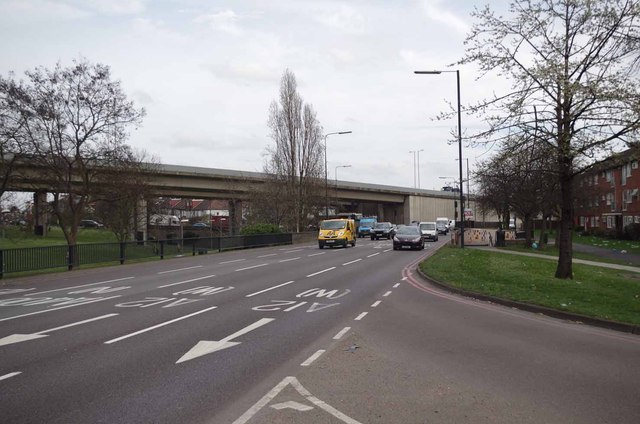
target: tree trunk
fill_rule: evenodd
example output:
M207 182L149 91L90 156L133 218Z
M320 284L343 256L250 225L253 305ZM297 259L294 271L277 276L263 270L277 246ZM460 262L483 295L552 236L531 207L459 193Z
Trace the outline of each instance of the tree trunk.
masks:
M560 235L555 239L559 247L559 253L558 264L555 275L556 278L565 279L573 279L572 264L572 246L573 224L573 206L572 183L572 179L570 175L561 175L560 179L561 199Z
M541 246L545 245L547 243L544 243L545 241L547 229L547 217L543 215L542 220L541 227L538 245Z
M532 229L532 220L531 215L525 214L524 219L525 241L525 245L527 248L531 247L532 243L531 231Z

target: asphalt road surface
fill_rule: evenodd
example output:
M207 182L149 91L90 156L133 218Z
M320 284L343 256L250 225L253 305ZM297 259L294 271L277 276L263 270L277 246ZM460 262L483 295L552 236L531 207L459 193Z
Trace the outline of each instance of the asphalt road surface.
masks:
M265 248L13 280L0 287L0 422L14 423L314 423L549 422L640 422L640 338L559 321L443 293L421 282L411 270L416 263L446 241L431 243L425 251L392 251L390 241L359 240L356 248L319 250L315 244Z

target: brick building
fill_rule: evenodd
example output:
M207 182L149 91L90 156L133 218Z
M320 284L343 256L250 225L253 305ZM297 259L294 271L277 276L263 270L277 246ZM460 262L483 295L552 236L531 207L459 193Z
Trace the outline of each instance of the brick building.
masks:
M630 149L612 157L595 170L582 176L578 181L575 192L576 197L575 210L575 224L586 229L593 229L598 228L605 231L622 232L625 226L632 223L640 223L640 185L639 150Z

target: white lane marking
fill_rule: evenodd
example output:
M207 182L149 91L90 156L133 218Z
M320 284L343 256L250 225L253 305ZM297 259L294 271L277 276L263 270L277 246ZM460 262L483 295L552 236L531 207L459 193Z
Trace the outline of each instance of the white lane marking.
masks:
M358 321L364 318L368 313L369 312L364 312L362 313L355 318L356 321Z
M262 258L274 256L277 256L277 254L275 253L271 254L269 254L258 256L256 257L258 258Z
M333 337L333 340L338 340L342 338L351 328L352 327L345 327Z
M85 305L98 302L118 298L123 296L121 295L117 295L111 297L103 298L75 304L45 310L24 314L0 319L0 322L28 316L40 314L68 308Z
M0 339L0 346L2 346L21 342L46 337L49 335L43 333L48 333L67 328L103 319L119 315L116 313L112 313L73 323L68 324L50 329L41 331L36 333L28 334L15 334L1 338Z
M236 268L235 272L247 270L252 269L269 265L270 264L264 263L266 264L261 264L248 267L237 269Z
M381 302L382 301L378 301L374 302L371 306L373 308L377 307Z
M122 281L132 279L136 277L126 277L124 278L117 279L93 283L63 288L50 290L34 293L29 293L30 296L42 294L49 293L57 291L61 291L90 286L110 283Z
M118 342L138 335L170 324L192 317L217 308L217 305L212 307L208 308L180 317L147 328L110 340L103 343L110 344Z
M272 287L266 288L268 289L261 290L245 296L246 297L252 297L256 295L264 293L274 289L288 285L294 283L294 281L292 280Z
M189 267L176 269L159 272L156 274L163 274L176 272L193 269L200 268L204 266L202 265L197 265L199 266L195 266Z
M276 410L288 409L292 409L303 412L313 410L312 406L302 404L298 402L292 401L288 401L280 403L272 405L270 407Z
M317 253L308 255L308 257L311 257L321 255L323 255L327 252L319 252L321 253Z
M393 249L387 249L382 252L385 253L390 251Z
M275 320L274 318L263 318L255 322L218 341L208 341L204 340L199 342L179 359L176 363L180 363L221 350L238 345L242 342L233 342L232 340L265 325Z
M400 285L400 283L397 283L393 285L393 288L398 288Z
M404 277L403 276L402 281L406 281L408 278L409 277Z
M302 363L301 366L306 367L310 365L322 355L327 350L322 350L322 349L317 351Z
M287 259L283 260L280 260L279 263L287 262L296 260L300 259L300 257L296 257L294 258Z
M388 291L382 296L385 297L389 296L392 292L393 291Z
M363 424L351 418L332 407L325 402L312 395L307 389L303 387L295 377L289 376L286 377L235 421L231 424L245 424L258 412L270 402L286 387L290 385L303 397L312 404L325 411L346 424Z
M247 260L245 259L236 259L238 260L234 260L219 262L219 264L226 264L238 262Z
M367 258L375 256L380 254L380 252L375 253L370 255L367 255Z
M335 269L337 267L332 267L321 271L307 275L306 277L312 277Z
M360 261L363 259L359 258L361 259L357 259L346 263L341 264L344 266L346 266Z
M14 373L5 374L7 375L0 376L0 381L3 380L16 376L21 374L23 372L12 372Z
M283 310L284 312L288 312L293 310L301 306L302 306L308 302L304 301L293 306Z
M305 249L298 249L294 250L288 250L284 252L286 253L291 253L298 252L303 250Z
M178 282L174 283L172 283L160 286L157 288L164 288L188 283L205 279L215 277L215 275L210 275L202 277L201 277Z

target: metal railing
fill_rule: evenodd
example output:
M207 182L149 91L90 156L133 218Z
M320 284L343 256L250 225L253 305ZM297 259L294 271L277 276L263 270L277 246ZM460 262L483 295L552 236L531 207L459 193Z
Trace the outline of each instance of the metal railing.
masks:
M99 243L8 249L0 249L0 279L6 274L60 268L71 270L83 265L118 262L122 264L128 261L157 257L161 259L180 256L203 254L239 249L292 244L292 234L271 234L200 238L157 240L140 241L117 243Z

